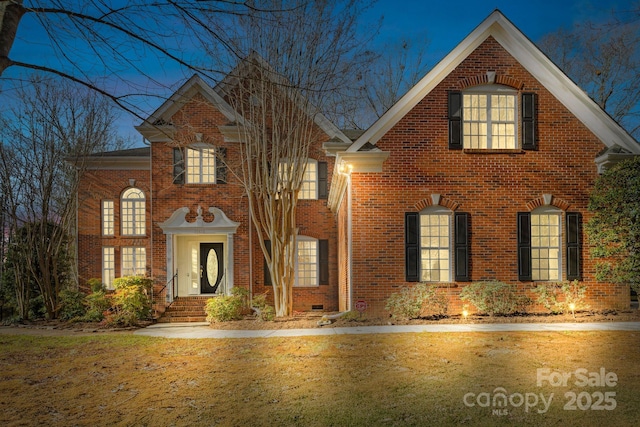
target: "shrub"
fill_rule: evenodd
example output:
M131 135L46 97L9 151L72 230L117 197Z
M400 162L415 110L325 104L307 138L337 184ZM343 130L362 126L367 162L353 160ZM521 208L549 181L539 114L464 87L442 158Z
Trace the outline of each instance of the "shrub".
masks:
M101 279L96 278L92 278L87 281L87 285L88 285L92 293L96 293L105 290L105 287L101 280Z
M520 294L515 286L498 281L487 281L473 283L464 287L460 293L461 300L470 302L482 313L492 315L510 315L519 312L526 311L526 307L532 302L529 297Z
M224 295L208 299L205 308L207 315L207 322L222 322L241 319L242 317L243 302L242 298L236 295Z
M446 297L437 294L435 285L428 285L421 283L411 287L404 287L398 292L391 294L386 302L385 309L390 312L392 317L402 319L414 319L426 315L442 316L446 315L448 307L448 301Z
M85 296L84 292L67 289L63 289L59 295L59 302L60 306L59 317L62 320L69 320L83 317L86 313Z
M547 310L553 313L566 313L574 311L586 310L590 306L585 302L586 290L586 286L575 279L573 282L568 282L548 284L540 284L532 291L538 295L537 302L544 306ZM573 310L570 308L573 303Z
M110 309L112 305L111 299L104 291L100 290L90 294L85 297L86 313L82 319L83 321L94 322L98 322L104 319L104 312Z
M114 282L115 292L113 296L113 314L107 319L107 323L128 326L133 326L138 324L139 320L149 319L151 316L152 305L150 297L150 293L153 282L151 279L139 276L128 276L115 279Z
M273 321L275 317L275 308L267 303L267 293L254 296L252 302L252 307L256 310L258 314L260 319L264 321Z

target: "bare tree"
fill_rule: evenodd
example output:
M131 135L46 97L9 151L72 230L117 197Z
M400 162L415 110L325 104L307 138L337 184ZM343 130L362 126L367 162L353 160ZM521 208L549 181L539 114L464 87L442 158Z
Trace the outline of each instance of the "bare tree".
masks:
M281 10L286 12L272 12L267 14L257 11L237 19L226 29L234 43L232 51L245 53L245 58L220 85L237 114L237 125L241 141L242 161L237 177L247 193L250 212L271 276L277 317L292 314L292 292L295 276L294 266L297 254L297 202L311 147L318 147L327 137L318 125L321 110L330 97L346 89L348 73L361 71L363 57L358 55L362 45L355 32L357 19L363 6L359 0L344 1L330 0L302 3L292 0L258 1L261 10ZM270 241L270 249L264 243Z
M640 139L640 5L636 5L632 10L620 11L618 16L623 16L624 20L618 19L615 14L606 22L597 24L590 22L577 25L570 31L563 29L545 36L539 44L542 49L581 87L606 111L633 136Z
M31 84L21 89L19 96L21 103L0 117L0 140L2 147L0 154L0 176L10 227L14 237L19 230L22 244L15 248L20 254L24 264L19 267L27 270L15 272L17 293L24 292L29 281L35 282L42 296L48 316L54 319L58 309L57 298L68 277L66 253L69 249L69 237L74 232L76 205L76 193L78 180L83 170L82 160L86 155L114 147L115 135L113 126L116 118L112 104L106 100L57 79L53 80L34 79ZM79 159L75 164L67 163L68 158Z

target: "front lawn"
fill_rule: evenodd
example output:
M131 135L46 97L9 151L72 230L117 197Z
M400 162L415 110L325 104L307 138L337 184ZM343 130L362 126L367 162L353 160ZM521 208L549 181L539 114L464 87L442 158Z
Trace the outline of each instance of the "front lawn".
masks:
M0 425L102 425L153 426L188 425L263 426L308 426L543 425L636 425L640 412L640 332L544 333L455 333L333 336L259 339L199 340L162 339L134 336L128 333L54 337L0 335Z

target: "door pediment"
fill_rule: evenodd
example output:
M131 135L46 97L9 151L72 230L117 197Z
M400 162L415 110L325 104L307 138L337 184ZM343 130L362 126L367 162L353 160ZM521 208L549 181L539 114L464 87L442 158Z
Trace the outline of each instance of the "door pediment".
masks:
M207 222L203 219L202 212L202 208L198 207L196 219L194 222L187 222L186 217L191 210L187 207L183 207L176 210L167 221L159 224L159 227L163 230L164 234L235 234L240 223L236 222L230 220L223 211L215 207L209 207L208 211L214 216L213 221Z

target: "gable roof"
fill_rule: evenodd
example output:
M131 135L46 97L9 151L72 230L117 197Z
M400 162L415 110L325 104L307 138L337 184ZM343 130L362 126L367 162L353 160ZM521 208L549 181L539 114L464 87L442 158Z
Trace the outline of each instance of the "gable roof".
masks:
M270 79L279 84L284 88L290 88L288 95L307 115L312 116L316 125L332 140L350 144L353 141L341 130L322 114L318 111L310 111L308 102L299 102L303 96L300 91L290 87L285 78L275 71L266 60L260 56L257 52L253 51L248 57L239 62L237 66L218 83L213 90L221 97L230 92L230 88L237 85L238 76L248 75L253 67L257 67L268 72L262 74L270 77Z
M198 75L194 75L188 80L146 120L140 125L135 127L145 138L155 141L167 141L171 139L167 128L172 128L171 117L199 92L213 105L231 122L237 119L236 115L232 107Z
M619 146L634 154L640 154L640 144L616 122L562 71L498 10L495 10L441 61L429 72L359 138L346 151L351 152L358 151L367 143L376 144L386 133L464 60L482 43L491 36L524 67L554 96L608 147Z

